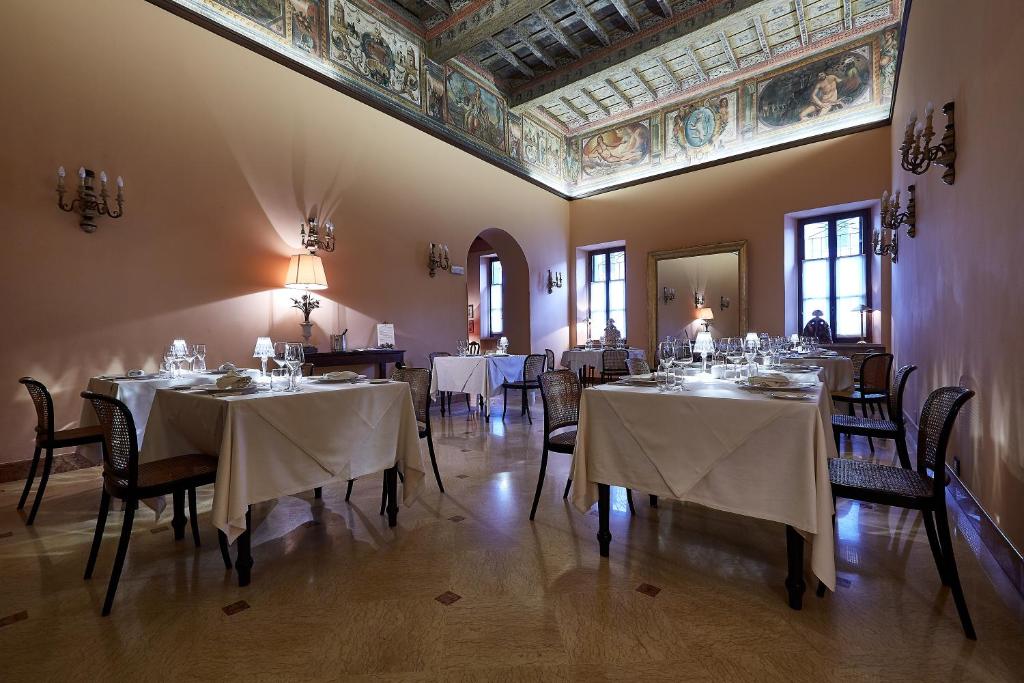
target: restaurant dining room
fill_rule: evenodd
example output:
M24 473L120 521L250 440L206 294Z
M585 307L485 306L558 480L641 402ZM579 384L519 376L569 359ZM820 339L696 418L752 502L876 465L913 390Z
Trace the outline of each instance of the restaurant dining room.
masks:
M1024 233L1012 227L1024 215L1021 68L1024 64L1024 2L1003 0L58 0L6 3L0 117L0 280L8 351L0 357L0 680L793 681L1024 681L1024 373L1017 347L1024 338Z

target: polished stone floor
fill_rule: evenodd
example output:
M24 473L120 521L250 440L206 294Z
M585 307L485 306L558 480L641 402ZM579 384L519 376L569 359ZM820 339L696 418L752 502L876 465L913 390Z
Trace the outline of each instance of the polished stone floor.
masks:
M378 514L380 478L358 481L350 504L344 502L344 483L327 487L322 502L307 494L255 506L254 583L241 590L222 565L208 514L212 490L200 490L203 547L174 539L167 520L139 515L113 614L99 617L121 517L112 511L95 576L88 583L81 578L99 502L97 468L53 476L35 528L26 528L15 509L20 483L0 483L0 680L209 679L242 676L261 679L532 680L1020 680L1024 673L1024 605L990 562L973 554L974 532L957 529L955 543L968 602L980 640L964 639L950 595L940 585L918 514L840 501L838 518L838 591L819 601L809 590L802 612L790 611L784 601L785 545L782 526L677 503L651 509L639 495L636 517L630 517L622 490L614 492L611 559L598 558L595 512L583 516L560 498L570 457L553 455L536 523L528 522L540 451L540 419L531 427L517 415L487 424L464 410L433 422L446 496L430 482L417 504L400 512L398 528L392 531ZM843 449L869 458L861 439ZM892 449L879 448L878 458L891 461Z

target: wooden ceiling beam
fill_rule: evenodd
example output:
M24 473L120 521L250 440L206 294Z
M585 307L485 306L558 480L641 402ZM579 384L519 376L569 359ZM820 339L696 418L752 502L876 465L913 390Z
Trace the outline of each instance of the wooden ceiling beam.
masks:
M673 10L671 4L666 0L655 0L662 14L666 18L671 18L673 15Z
M610 109L606 106L592 93L585 88L581 88L580 92L605 114L606 116L610 115Z
M556 63L553 58L529 37L524 30L517 26L513 26L512 29L517 38L528 48L531 53L547 66L552 69L556 68Z
M572 113L585 123L589 121L589 116L570 101L570 100L562 95L559 99Z
M475 46L485 42L531 14L537 12L551 0L508 0L506 5L497 12L491 3L484 3L464 19L460 18L460 26L464 24L467 28L463 30L445 30L427 43L428 56L435 61L442 63L458 55L465 53Z
M852 0L843 0L842 13L843 14L844 28L848 31L853 29L853 23Z
M590 31L604 46L610 46L611 42L610 38L607 33L594 16L586 6L583 0L569 0L569 5L577 15L586 25Z
M548 16L544 10L539 10L536 15L547 30L557 42L561 44L565 49L577 59L582 58L582 53L575 40L568 35Z
M731 45L727 36L724 31L719 31L718 36L719 40L722 45L724 53L734 71L738 70L739 66Z
M423 0L423 2L444 16L447 17L451 16L452 10L448 0Z
M766 61L771 59L772 55L771 49L766 36L762 19L760 15L755 15L753 18L753 25L759 40L760 45Z
M687 46L684 51L684 53L688 58L695 71L698 78L702 83L708 80L707 74L700 63L698 58L695 54L691 47Z
M682 82L677 76L664 56L659 56L658 60L660 65L670 80L675 86L676 90L681 91L683 88Z
M630 8L625 0L611 0L611 2L631 31L635 33L640 29L639 23L636 16Z
M528 78L533 78L535 74L532 69L521 60L498 40L494 38L490 38L486 41L495 51L502 58Z
M794 2L799 28L801 45L807 45L808 41L808 36L807 25L805 17L805 10L803 0L794 0Z
M632 108L633 106L632 102L625 92L620 88L609 78L604 81L607 86L626 104L627 108Z
M653 100L657 100L657 93L644 78L637 68L632 68L631 72L638 81L642 87L650 96Z

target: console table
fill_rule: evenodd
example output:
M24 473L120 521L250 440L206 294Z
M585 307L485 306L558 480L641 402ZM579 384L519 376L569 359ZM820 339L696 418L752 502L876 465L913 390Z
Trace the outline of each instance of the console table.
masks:
M371 365L376 364L378 369L378 377L383 378L387 377L387 364L392 363L404 362L404 350L392 349L366 349L334 352L308 353L304 356L305 362L312 364L314 369L319 368L346 366Z

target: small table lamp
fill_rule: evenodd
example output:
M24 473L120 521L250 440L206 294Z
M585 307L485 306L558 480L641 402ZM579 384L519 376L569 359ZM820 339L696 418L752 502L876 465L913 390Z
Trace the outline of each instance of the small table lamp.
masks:
M710 325L710 321L714 319L714 315L712 309L706 307L698 309L697 319L704 325L704 331L708 333Z
M714 342L710 332L705 330L697 334L694 345L693 352L702 354L702 372L707 373L707 361L708 355L714 353Z
M321 258L312 252L292 255L283 287L294 289L304 289L305 293L301 299L293 299L293 307L299 309L303 314L304 320L300 325L305 344L309 348L312 324L309 319L310 313L319 307L319 301L308 292L312 290L322 290L328 287L326 276ZM310 348L315 352L315 348Z
M274 345L270 337L258 337L253 354L253 358L260 358L262 367L262 373L264 377L267 375L267 359L275 355L274 349Z

